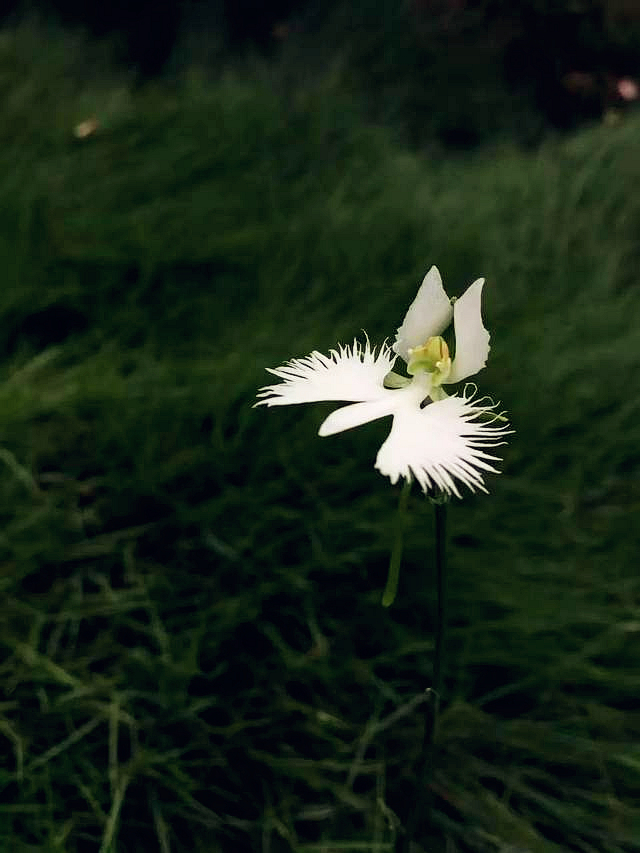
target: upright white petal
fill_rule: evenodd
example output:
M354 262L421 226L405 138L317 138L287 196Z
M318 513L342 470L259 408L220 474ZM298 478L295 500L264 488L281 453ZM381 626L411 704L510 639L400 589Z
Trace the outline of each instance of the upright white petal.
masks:
M483 471L497 472L488 460L497 461L498 457L487 454L483 448L491 449L505 443L501 441L511 430L499 420L485 420L495 414L492 405L487 405L481 400L474 404L470 398L454 396L429 404L422 409L407 399L395 412L391 432L377 454L376 467L394 483L401 477L416 479L424 491L435 488L460 497L458 482L466 485L469 489L486 491L482 475Z
M383 388L384 377L391 369L396 357L385 344L377 351L371 348L368 339L364 346L355 340L352 347L340 346L338 350L331 350L329 356L315 351L305 358L292 360L277 368L266 370L284 381L260 389L257 396L261 399L255 405L284 405L323 401L350 401L359 402L378 399Z
M402 324L398 329L396 340L392 349L408 363L408 349L424 344L431 337L440 335L450 323L453 315L453 310L449 299L444 290L440 274L436 267L432 266L426 275L413 302L410 306Z
M456 383L477 373L485 366L490 348L489 344L490 336L483 324L481 313L481 296L485 278L480 278L473 283L459 299L455 301L453 309L455 337L455 354L450 373L446 380L446 384Z

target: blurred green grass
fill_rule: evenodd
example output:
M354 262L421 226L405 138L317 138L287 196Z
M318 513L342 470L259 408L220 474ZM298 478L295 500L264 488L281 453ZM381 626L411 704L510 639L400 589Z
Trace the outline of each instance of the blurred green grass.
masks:
M636 512L640 506L636 379L640 358L640 307L637 299L640 119L594 129L526 155L509 146L438 161L400 147L386 130L366 125L357 100L330 74L297 88L269 68L253 67L209 79L198 73L138 90L108 71L79 38L31 28L0 33L1 110L0 251L5 286L0 290L2 567L0 736L8 759L0 768L0 847L13 850L319 851L391 849L394 810L410 795L421 728L417 706L430 678L433 604L429 507L414 496L398 600L389 613L380 607L397 492L372 469L385 423L323 441L315 437L323 407L264 412L250 408L267 366L368 332L374 343L393 334L427 266L436 262L453 294L483 274L493 355L478 384L507 407L517 432L505 452L504 474L489 481L491 496L472 496L452 507L449 653L431 829L424 850L622 852L640 850L637 636L640 629ZM95 115L97 132L78 140L73 127Z

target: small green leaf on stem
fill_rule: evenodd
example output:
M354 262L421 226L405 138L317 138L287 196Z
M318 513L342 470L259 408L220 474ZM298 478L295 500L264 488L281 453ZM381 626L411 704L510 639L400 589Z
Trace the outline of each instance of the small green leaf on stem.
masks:
M382 605L387 608L394 602L397 591L400 565L402 557L404 533L404 525L409 494L411 487L411 480L406 480L402 488L399 500L398 509L396 516L396 524L394 541L390 557L389 571L387 581L382 600Z

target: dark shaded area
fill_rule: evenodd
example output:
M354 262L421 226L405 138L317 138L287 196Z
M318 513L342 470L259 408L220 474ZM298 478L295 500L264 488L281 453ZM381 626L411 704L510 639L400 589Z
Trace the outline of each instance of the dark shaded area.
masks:
M631 77L634 82L640 70L638 27L640 19L640 4L592 3L576 8L566 7L561 4L540 15L532 8L526 10L517 24L513 40L505 46L504 65L507 82L521 86L533 85L537 105L554 127L569 130L584 121L598 119L608 110L623 107L628 101L619 82ZM607 16L617 4L627 12L613 19ZM620 29L627 26L631 28L623 35Z
M263 50L270 50L281 36L285 36L287 19L305 9L309 4L303 0L274 0L274 2L265 3L258 0L241 0L237 3L232 0L223 0L222 5L224 22L230 45L234 47L241 47L252 44Z
M0 9L4 21L35 12L68 26L85 28L93 37L112 39L119 62L135 70L141 80L151 79L174 67L185 67L194 61L217 65L249 50L273 58L291 55L303 72L325 69L336 55L365 96L376 119L402 126L416 143L432 139L454 148L471 148L497 137L510 137L525 143L536 143L549 128L568 130L582 123L616 115L638 98L637 81L640 76L640 3L636 2L526 2L515 4L494 0L472 3L461 0L415 0L406 6L395 2L324 3L313 0L237 0L169 0L160 4L147 0L92 5L75 0L35 0L27 5L6 1ZM193 56L192 34L210 46Z
M86 3L81 0L37 0L25 4L5 0L0 13L5 20L14 20L37 14L68 27L80 27L96 38L113 38L117 59L124 64L132 66L144 77L152 77L162 72L170 56L174 46L179 24L185 5L181 0L168 0L159 4L151 0L117 0L105 3Z
M8 318L4 330L4 346L5 354L12 354L22 346L26 346L38 352L48 346L61 343L73 334L84 332L88 325L87 315L76 307L63 302L58 302L16 317L14 321Z

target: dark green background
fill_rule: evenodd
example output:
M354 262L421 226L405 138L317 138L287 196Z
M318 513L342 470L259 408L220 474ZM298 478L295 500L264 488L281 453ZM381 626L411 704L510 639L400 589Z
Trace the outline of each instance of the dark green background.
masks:
M506 406L516 431L504 453L503 475L488 478L490 493L451 504L448 653L431 817L420 841L423 851L628 853L640 849L638 672L639 344L638 264L640 123L632 112L527 150L505 139L461 155L435 141L411 148L404 123L374 124L364 91L337 60L314 73L291 74L300 55L230 61L219 73L198 70L141 84L110 62L107 47L34 23L0 33L0 337L1 583L0 634L0 848L13 851L390 851L396 812L412 797L422 718L412 703L431 682L434 598L430 507L413 495L398 600L388 612L380 607L398 492L372 468L386 422L321 441L315 432L331 406L252 410L266 367L368 333L374 343L393 335L427 268L436 262L452 296L484 274L486 323L492 334L491 358L478 386ZM79 140L73 128L95 117L96 132Z

